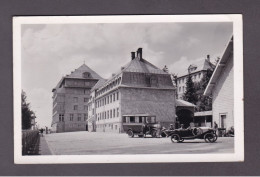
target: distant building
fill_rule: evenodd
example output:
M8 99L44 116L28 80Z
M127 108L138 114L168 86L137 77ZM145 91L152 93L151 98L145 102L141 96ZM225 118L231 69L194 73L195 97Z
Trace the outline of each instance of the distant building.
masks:
M140 47L137 52L131 52L131 61L118 72L112 75L112 77L107 80L101 80L91 89L91 97L89 101L89 110L88 114L89 130L93 131L110 132L123 132L122 125L126 120L135 121L139 121L143 119L143 116L150 115L155 116L157 120L161 122L163 126L169 126L169 124L175 122L175 89L172 82L170 74L169 74L150 63L142 57L142 50Z
M189 66L184 72L179 74L177 78L177 95L178 99L183 99L183 96L186 90L186 81L188 77L189 73L191 75L193 82L198 82L202 79L204 74L206 73L208 69L212 69L213 71L214 66L215 65L210 62L210 56L208 55L206 56L208 57L190 65Z
M103 79L99 75L87 66L84 64L70 74L63 77L61 79L55 88L52 90L53 94L53 106L52 127L52 131L55 132L85 131L88 129L87 123L88 113L88 104L90 97L90 91L93 86L99 81L97 80Z
M234 79L233 56L233 37L232 37L227 46L222 57L219 61L207 86L205 90L204 95L212 95L213 97L212 102L212 106L213 122L216 121L216 122L219 126L219 128L228 129L232 126L234 126L234 117L233 113L234 107Z

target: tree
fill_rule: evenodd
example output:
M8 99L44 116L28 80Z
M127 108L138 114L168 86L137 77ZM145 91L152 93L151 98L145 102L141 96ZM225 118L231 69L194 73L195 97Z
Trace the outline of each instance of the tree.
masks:
M204 92L213 73L213 70L210 69L209 68L203 76L202 80L200 82L196 83L196 88L195 86L197 96L198 98L198 102L196 104L196 111L205 111L212 110L212 98L211 96L207 96L203 95Z
M177 89L177 78L178 78L177 74L173 73L171 73L171 76L172 82L175 88ZM176 98L178 98L177 90L176 89L175 94Z
M167 68L166 64L162 70L167 73L169 73L168 66Z
M26 94L22 89L21 100L22 116L22 128L23 130L30 129L31 127L31 120L33 119L34 113L31 109L30 111L30 105L31 104L27 103L27 98Z
M192 78L190 74L189 74L186 81L186 91L185 91L183 99L186 101L187 101L191 103L196 104L198 100L197 93L196 95L196 90L193 80L192 82Z

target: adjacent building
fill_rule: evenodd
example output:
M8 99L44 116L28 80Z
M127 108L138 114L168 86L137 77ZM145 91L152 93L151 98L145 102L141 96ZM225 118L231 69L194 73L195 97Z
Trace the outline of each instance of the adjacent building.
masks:
M214 66L215 65L211 63L210 58L210 54L209 56L208 54L206 59L203 59L195 63L189 65L189 67L184 72L179 74L177 78L177 95L178 99L183 99L183 96L186 90L186 81L188 77L189 73L191 75L193 82L200 82L204 75L207 71L209 69L213 70Z
M175 123L175 88L173 85L170 74L162 70L150 63L142 57L142 50L140 47L135 54L135 52L131 52L131 59L129 63L120 69L117 73L112 75L108 80L101 80L92 88L88 106L88 122L89 130L93 131L108 132L116 132L120 133L123 132L122 125L126 120L133 121L140 121L145 116L153 116L164 126L169 126L170 123Z
M233 50L233 37L232 37L227 46L222 57L219 61L207 86L205 90L204 95L212 95L213 99L212 100L212 106L213 122L216 121L216 122L219 126L219 128L226 129L230 129L231 126L234 126L234 116L233 112L234 108L234 83Z
M88 130L87 122L88 114L88 104L90 97L90 91L93 86L102 78L94 71L87 66L84 64L70 74L63 77L61 79L55 88L52 90L53 94L53 110L52 123L51 127L53 132L61 132L80 131L84 131Z

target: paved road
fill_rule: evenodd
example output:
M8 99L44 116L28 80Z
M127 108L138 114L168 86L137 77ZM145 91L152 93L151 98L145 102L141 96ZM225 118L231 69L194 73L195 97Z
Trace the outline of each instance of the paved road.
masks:
M184 154L197 153L230 153L234 152L234 138L226 137L219 137L216 143L207 143L203 140L186 140L182 143L172 143L169 138L128 138L126 134L105 133L101 132L68 132L66 133L61 133L49 134L45 135L45 139L50 150L53 155L85 155L116 154L179 154L186 153Z

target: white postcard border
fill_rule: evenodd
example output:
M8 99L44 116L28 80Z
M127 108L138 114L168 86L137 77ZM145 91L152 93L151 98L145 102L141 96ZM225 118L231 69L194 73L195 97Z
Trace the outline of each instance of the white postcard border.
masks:
M13 70L14 118L14 162L17 164L51 164L82 163L144 163L167 162L223 162L244 161L244 117L243 84L243 54L242 15L238 14L231 14L227 15L134 15L112 16L67 16L23 17L13 17ZM22 156L21 112L21 48L21 24L69 24L92 23L162 23L164 22L233 22L234 50L234 119L234 127L236 131L236 135L234 138L234 153L212 154L158 154L124 155L56 155Z

